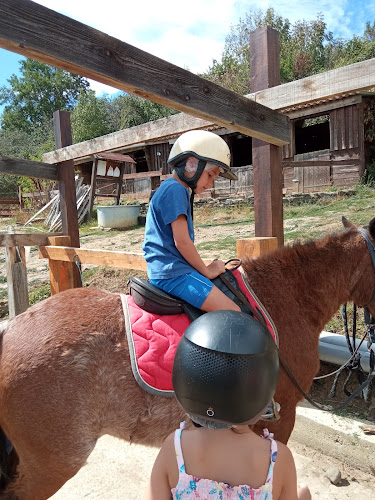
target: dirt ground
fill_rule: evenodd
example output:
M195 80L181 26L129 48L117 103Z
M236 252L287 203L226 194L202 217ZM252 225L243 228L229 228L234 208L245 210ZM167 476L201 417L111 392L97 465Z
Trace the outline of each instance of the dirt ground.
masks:
M86 465L51 498L55 500L80 500L85 498L107 500L141 500L143 495L154 460L159 449L146 447L139 445L131 445L110 436L104 436L98 442ZM311 491L313 499L326 500L345 500L349 499L364 500L375 500L375 477L351 468L346 464L325 456L311 448L300 445L292 439L289 444L294 456L296 465L299 482L307 484ZM336 467L341 471L342 479L339 485L335 486L325 476L325 471L331 467Z

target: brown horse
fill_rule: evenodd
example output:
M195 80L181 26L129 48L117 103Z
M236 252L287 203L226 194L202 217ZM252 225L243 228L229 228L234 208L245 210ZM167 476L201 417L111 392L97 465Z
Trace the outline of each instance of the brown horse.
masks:
M136 443L158 445L177 425L184 415L175 400L153 396L140 389L132 374L120 295L94 289L74 289L56 295L34 306L2 326L0 360L0 426L13 445L13 450L9 456L3 448L0 460L3 474L0 498L28 500L46 499L52 495L83 466L100 436L107 434ZM370 303L370 312L375 315L375 301L371 301L375 283L375 273L366 241L352 225L341 232L310 243L281 249L259 258L244 260L243 267L249 282L274 321L279 334L281 353L304 390L308 391L319 368L318 335L343 302L352 301L361 307ZM303 398L282 369L275 398L281 405L281 420L267 425L280 441L287 442L294 426L296 403ZM369 238L375 242L375 218L368 227Z

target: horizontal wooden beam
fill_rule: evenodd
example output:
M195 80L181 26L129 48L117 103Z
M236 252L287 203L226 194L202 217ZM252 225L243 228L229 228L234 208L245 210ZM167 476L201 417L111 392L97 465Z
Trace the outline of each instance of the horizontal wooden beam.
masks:
M127 174L123 174L123 179L126 180L137 179L142 178L153 177L157 177L162 175L162 170L155 170L157 171L152 171L135 173L131 174L132 173Z
M375 58L356 63L294 81L275 87L270 88L247 95L247 97L272 109L279 110L307 103L318 100L338 97L375 87Z
M333 160L335 159L327 160L315 160L293 161L282 161L282 168L297 168L301 167L306 168L310 167L331 166L338 166L342 167L348 165L359 165L360 161L358 158L345 158L347 159Z
M147 141L154 142L167 142L170 137L178 135L190 130L207 129L215 126L210 122L184 113L181 113L165 118L160 119L109 134L50 152L43 155L43 161L47 163L55 163L72 159L84 158L100 152L124 148L136 149L144 146Z
M19 205L20 203L20 199L18 198L0 198L0 205L12 205L16 204Z
M125 148L131 148L134 144L134 150L148 142L166 142L170 137L179 135L189 130L216 128L212 122L182 113L172 116L123 130L48 153L43 156L43 160L48 163L55 163L71 159L77 159L91 155L97 152ZM259 99L273 109L282 109L281 103L286 108L297 106L300 98L307 108L292 110L287 112L288 116L292 119L326 111L358 103L363 99L358 95L343 98L336 101L328 101L327 88L316 88L314 101L326 100L325 104L310 107L304 89L299 80L289 83L247 95L246 98ZM356 91L356 79L351 80L349 85L345 77L341 83L337 79L345 73L344 68L340 68L341 72L336 74L337 69L329 72L336 86L341 86L343 92L337 96ZM375 87L375 77L374 73L375 59L356 64L362 64L362 72L367 70L369 75L373 75L369 84ZM321 78L321 75L315 75L309 78L314 82L315 76Z
M44 179L53 180L57 180L57 166L48 164L49 163L38 162L30 160L18 158L13 158L2 156L0 156L0 173Z
M146 271L147 269L147 264L142 254L138 254L126 252L121 252L102 250L95 250L69 247L55 246L43 246L39 248L39 258L47 258L51 260L56 260L75 263L76 262L83 264L90 264L102 266L107 266ZM207 265L213 261L206 259L204 261Z
M59 233L44 233L12 234L0 234L0 247L30 246L39 246L48 244L48 238L54 236L60 236L63 234L58 232Z
M190 72L99 31L29 0L2 0L0 4L0 46L4 48L23 55L86 77L175 109L189 113L217 124L277 145L289 143L288 117L200 77Z

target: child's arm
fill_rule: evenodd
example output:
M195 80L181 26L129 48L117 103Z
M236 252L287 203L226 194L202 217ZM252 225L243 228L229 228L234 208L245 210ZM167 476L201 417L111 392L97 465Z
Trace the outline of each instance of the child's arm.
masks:
M278 442L278 455L276 460L274 472L277 476L277 478L274 477L274 482L275 480L281 481L281 493L277 500L311 500L311 495L309 490L307 487L301 488L297 488L297 477L295 464L293 456L288 447Z
M190 238L188 230L187 220L185 215L182 214L177 217L177 219L171 223L174 240L177 249L189 264L197 270L201 274L209 279L213 279L219 275L225 272L225 265L223 261L219 260L213 261L210 265L206 266L200 256L193 242Z
M143 500L171 500L172 498L171 489L169 483L167 470L168 456L169 451L166 449L170 447L167 447L164 442L154 463L150 478Z

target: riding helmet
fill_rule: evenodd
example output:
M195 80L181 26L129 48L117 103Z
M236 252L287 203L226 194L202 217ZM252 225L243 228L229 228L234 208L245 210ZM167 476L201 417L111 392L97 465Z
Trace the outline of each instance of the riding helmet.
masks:
M200 130L189 131L183 134L177 139L172 148L168 159L168 163L173 166L178 176L191 187L195 188L196 184L202 173L207 163L212 163L220 167L220 176L233 180L238 180L237 176L230 170L230 163L231 157L229 148L226 142L218 135L208 131ZM184 170L186 165L186 161L189 156L193 156L199 160L197 171L192 178L187 178L184 174Z
M185 332L177 348L173 368L172 379L175 396L184 409L192 418L204 419L234 425L247 423L260 414L272 399L277 385L279 369L279 362L277 346L269 331L251 316L241 312L220 310L207 313L192 322Z

